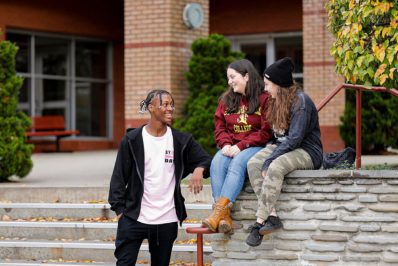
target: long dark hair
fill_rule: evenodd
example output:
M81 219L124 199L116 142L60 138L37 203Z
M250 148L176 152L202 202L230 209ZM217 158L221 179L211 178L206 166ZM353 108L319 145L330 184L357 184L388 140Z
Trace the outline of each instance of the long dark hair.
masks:
M289 88L278 87L277 94L276 98L270 98L268 103L268 107L266 116L267 118L267 122L271 125L273 125L274 129L279 130L286 130L289 128L291 116L291 109L293 105L297 100L297 91L302 90L301 85L295 82Z
M249 79L245 89L245 96L238 93L235 93L231 87L221 96L221 99L224 103L226 107L226 111L229 113L234 113L238 112L240 103L242 97L246 97L249 104L247 114L253 114L258 109L259 105L259 95L263 92L264 88L264 83L261 77L253 65L250 61L245 59L235 61L227 66L244 76L248 73Z

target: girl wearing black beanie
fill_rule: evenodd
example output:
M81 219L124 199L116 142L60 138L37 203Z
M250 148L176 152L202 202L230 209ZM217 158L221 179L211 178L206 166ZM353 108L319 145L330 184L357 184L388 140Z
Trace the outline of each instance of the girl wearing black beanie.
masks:
M292 73L294 69L294 64L290 58L285 57L270 65L264 72L265 90L271 94L266 117L268 122L272 126L275 140L268 143L265 147L249 160L248 165L249 179L258 199L257 221L250 228L250 233L246 240L247 245L256 246L260 245L264 235L282 227L282 223L276 213L275 206L281 191L284 176L297 169L319 169L322 164L322 145L320 137L320 129L318 115L315 105L309 96L303 92L299 86L293 80Z

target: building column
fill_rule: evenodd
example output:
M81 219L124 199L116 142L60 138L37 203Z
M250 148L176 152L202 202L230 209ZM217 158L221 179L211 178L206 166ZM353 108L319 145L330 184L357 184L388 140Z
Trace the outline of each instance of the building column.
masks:
M194 2L201 4L204 12L204 22L199 29L189 29L183 22L183 10L190 1L182 0L124 0L124 12L125 54L124 58L125 74L125 115L126 127L136 127L147 121L149 116L138 114L139 103L144 100L148 92L153 89L165 89L172 92L175 102L177 115L181 113L184 105L184 100L188 97L187 83L183 75L188 69L188 62L191 55L191 45L194 40L201 37L207 37L209 33L209 0L199 0Z
M326 26L328 21L328 16L325 7L327 0L303 0L303 29L304 71L304 90L309 94L316 104L320 103L335 87L344 82L343 78L335 73L335 62L329 51L334 39L333 35L329 31ZM345 103L345 92L342 91L332 99L319 113L322 138L325 152L336 151L342 149L345 145L340 136L338 126L341 123L340 118L343 114Z

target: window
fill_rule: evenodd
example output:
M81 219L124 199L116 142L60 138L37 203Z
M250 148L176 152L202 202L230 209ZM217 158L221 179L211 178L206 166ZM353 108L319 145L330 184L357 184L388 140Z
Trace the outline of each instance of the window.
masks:
M303 83L303 58L302 37L302 33L284 33L282 34L268 34L254 35L232 36L227 36L232 42L233 49L243 52L246 58L252 62L260 74L261 76L265 69L265 68L277 60L286 56L291 57L295 65L295 69L292 77L298 82Z
M111 70L110 49L111 45L106 41L59 35L54 35L13 30L7 32L7 39L19 46L19 50L16 59L17 73L25 79L21 90L19 108L30 116L55 115L64 115L67 129L80 129L80 137L111 137L111 126L109 115L111 108L110 100L111 92Z

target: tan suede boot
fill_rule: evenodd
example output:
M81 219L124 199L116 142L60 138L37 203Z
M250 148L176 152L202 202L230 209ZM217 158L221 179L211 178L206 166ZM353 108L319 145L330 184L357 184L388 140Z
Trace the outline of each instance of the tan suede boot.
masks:
M231 213L232 203L229 203L228 206L226 213L223 219L221 219L219 223L218 230L221 233L233 233L232 226L232 222Z
M228 203L231 201L227 198L223 197L221 197L216 203L213 211L210 216L202 221L202 224L211 230L211 231L216 232L219 224L220 220L224 219L228 210L229 210Z

